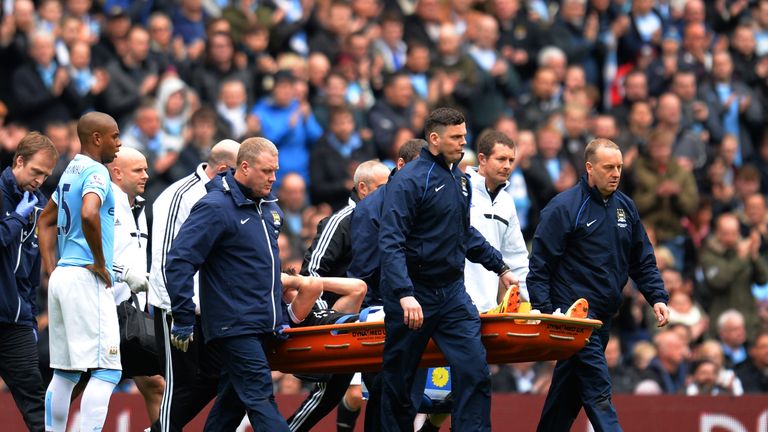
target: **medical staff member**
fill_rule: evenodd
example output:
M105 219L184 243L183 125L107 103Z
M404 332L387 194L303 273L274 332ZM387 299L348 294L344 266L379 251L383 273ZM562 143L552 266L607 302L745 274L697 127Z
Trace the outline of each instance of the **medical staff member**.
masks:
M120 146L118 125L111 116L98 112L90 112L81 117L77 125L77 132L81 145L81 151L67 166L52 197L40 218L39 226L40 248L44 272L50 275L48 296L50 364L55 373L45 395L46 431L66 431L72 389L78 382L82 372L91 371L81 402L80 431L102 430L111 394L121 378L120 341L118 320L112 287L115 280L112 268L114 248L114 196L107 168L103 164L113 161Z
M221 353L223 366L217 398L205 426L205 431L231 431L236 429L246 412L255 431L276 432L289 430L275 403L270 370L265 353L274 333L283 321L281 300L280 263L277 238L284 217L271 192L278 167L278 151L274 144L265 138L249 138L242 142L237 155L237 168L213 179L208 193L196 203L171 246L165 268L166 284L172 307L173 323L171 332L173 345L184 352L194 337L195 311L193 276L199 271L200 302L203 337Z
M194 171L165 189L152 204L153 211L151 264L149 281L148 302L154 307L155 333L166 382L160 407L159 418L152 425L151 432L180 432L216 396L221 366L221 357L215 349L208 345L202 335L199 302L199 288L198 277L194 276L192 301L195 305L195 341L190 341L187 351L183 352L172 346L170 333L171 319L171 302L166 286L165 262L171 246L195 204L207 193L207 186L216 175L236 166L237 153L241 144L226 138L213 146L206 161L198 165Z
M122 148L117 157L109 166L112 180L112 189L115 196L115 243L113 268L118 279L114 285L115 303L119 305L131 298L131 292L136 293L142 308L146 302L146 293L149 283L147 277L148 264L147 255L148 232L145 208L146 200L141 196L149 179L147 158L135 148ZM132 349L130 345L121 346L121 360L124 378L132 378L144 399L150 421L157 421L164 387L164 380L156 356L148 356L141 350Z
M12 166L5 169L0 176L0 263L1 269L0 274L0 377L8 386L29 431L44 431L44 385L38 365L36 290L40 283L40 260L37 231L37 221L46 200L38 188L52 172L58 158L58 153L50 139L34 131L21 139L15 153Z
M406 165L392 178L386 189L379 237L382 263L381 295L384 301L386 337L383 359L382 381L382 430L387 431L406 431L412 429L423 387L412 392L415 374L422 354L429 339L433 338L447 359L452 371L454 403L451 428L458 431L490 431L490 376L480 335L479 313L472 303L464 287L464 258L478 262L499 275L505 288L517 282L499 253L470 225L469 209L471 188L468 178L459 170L458 163L463 155L467 132L464 115L451 108L439 108L429 115L424 126L428 145L414 162Z
M352 258L351 253L352 240L350 226L351 215L358 204L362 202L382 185L387 183L389 171L385 165L376 160L362 162L356 169L353 177L355 185L350 193L348 205L319 223L317 229L317 234L305 255L300 274L304 276L321 277L342 277L346 275L348 265ZM353 374L334 374L325 382L318 382L293 415L287 418L291 432L300 432L309 431L327 415L335 407L339 407L338 421L344 424L354 423L359 413L359 405L357 411L352 411L341 402L353 378ZM350 308L354 296L347 296L342 300L336 291L325 290L317 301L319 309L326 310L331 308L341 311ZM360 303L354 308L354 314L360 311Z
M521 298L525 301L529 300L525 279L528 273L528 252L522 232L512 196L503 192L513 168L516 152L515 143L506 134L493 130L482 133L478 143L478 154L479 166L466 168L472 187L472 204L470 212L471 224L487 239L490 244L501 252L505 262L518 279ZM479 311L486 312L497 306L502 300L506 292L499 287L499 277L478 264L467 262L465 270L465 281L466 289Z
M586 346L571 358L557 362L549 392L539 421L538 432L569 431L582 406L596 432L621 430L615 410L611 402L611 383L604 353L608 340L611 320L622 302L622 291L629 276L654 310L660 327L667 324L669 318L668 297L658 270L654 254L635 205L629 197L617 190L623 167L622 154L617 145L608 139L594 139L585 149L586 173L574 187L557 195L544 209L534 236L527 285L533 308L545 313L551 313L557 309L564 311L577 299L584 298L589 301L589 317L601 320L604 325L593 334Z

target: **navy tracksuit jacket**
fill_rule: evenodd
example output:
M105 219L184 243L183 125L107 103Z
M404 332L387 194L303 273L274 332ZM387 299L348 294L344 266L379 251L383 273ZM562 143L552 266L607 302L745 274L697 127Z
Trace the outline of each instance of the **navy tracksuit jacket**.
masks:
M468 178L458 168L458 163L450 168L442 157L433 155L424 147L419 158L404 166L388 183L384 200L379 238L382 270L381 285L382 295L394 294L397 299L414 294L414 284L432 288L441 288L463 278L465 259L482 264L492 271L499 271L504 264L501 256L470 223L469 212L471 189Z
M405 165L388 183L383 201L379 237L381 260L381 294L384 302L386 333L382 377L382 422L383 430L411 430L423 387L414 381L419 360L431 336L448 359L454 380L452 430L490 430L490 382L484 347L480 340L480 322L478 313L464 287L463 280L465 258L481 263L490 270L498 272L504 265L501 257L470 224L469 211L471 188L468 178L454 164L451 168L441 156L434 156L425 147L419 158ZM411 330L404 325L400 298L413 295L422 307L425 322L419 330Z
M44 430L44 384L38 367L36 290L40 282L41 263L36 225L47 200L38 189L34 194L39 200L30 216L25 219L14 211L25 193L19 188L11 167L7 167L0 176L0 376L8 386L29 430Z
M280 264L277 240L284 215L271 195L255 201L246 196L230 170L207 183L208 193L195 204L168 252L166 264L167 287L171 300L175 326L192 326L195 321L195 307L193 301L193 276L199 268L201 316L204 338L221 354L223 366L217 397L204 429L213 432L234 430L247 412L255 431L288 431L288 426L278 410L274 400L270 369L265 355L273 333L283 320L282 287L280 281Z
M200 295L202 324L206 341L246 334L272 333L283 321L282 315L279 253L277 239L284 215L271 195L255 202L245 197L237 185L231 171L222 176L217 176L207 185L209 192L196 203L169 250L166 265L169 294L171 298L174 322L180 326L192 326L195 321L195 307L192 301L193 287L193 274L200 269Z
M622 300L621 291L630 276L650 304L669 301L658 270L653 250L634 204L624 193L617 191L605 201L597 189L588 185L586 177L582 178L576 186L558 195L542 210L541 219L533 240L529 274L527 278L532 307L544 313L550 313L558 307L564 311L576 300L581 297L588 299L590 316L600 319L609 319L617 312Z
M611 402L611 384L604 353L608 341L611 317L618 311L622 298L622 290L630 276L650 304L667 303L668 297L657 267L653 251L635 206L629 197L618 190L605 200L596 187L590 187L585 174L576 186L558 195L544 208L533 240L527 284L533 307L549 314L557 307L564 311L577 299L583 297L589 301L589 316L603 321L603 327L595 331L584 348L571 358L558 361L538 427L539 432L568 431L583 406L596 432L621 430L615 410Z
M47 201L39 190L34 193L39 200L29 218L23 218L14 211L21 200L24 192L19 189L10 166L0 174L0 212L0 244L2 248L0 252L0 287L0 323L36 327L36 289L40 282L40 258L36 228L37 220Z

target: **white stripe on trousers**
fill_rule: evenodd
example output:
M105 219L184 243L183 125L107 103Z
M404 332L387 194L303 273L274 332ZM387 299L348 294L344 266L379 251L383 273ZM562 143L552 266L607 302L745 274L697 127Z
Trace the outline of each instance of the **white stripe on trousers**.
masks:
M164 309L157 309L162 311L162 320L165 354L165 378L166 382L160 407L160 416L159 414L160 430L163 432L170 432L170 414L173 389L173 373L171 349L170 339L167 318L167 311Z
M294 432L303 425L307 418L318 406L322 399L327 387L327 383L317 383L319 390L315 393L307 404L302 407L300 411L296 413L293 420L289 426L290 431Z

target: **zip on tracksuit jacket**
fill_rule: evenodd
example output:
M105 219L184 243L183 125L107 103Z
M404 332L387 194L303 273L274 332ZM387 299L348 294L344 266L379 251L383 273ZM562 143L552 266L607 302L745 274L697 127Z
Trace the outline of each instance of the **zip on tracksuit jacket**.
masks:
M582 297L588 300L590 317L606 320L616 313L622 301L621 292L630 276L650 305L660 302L667 303L668 297L658 270L653 250L634 204L630 198L618 190L605 201L596 187L590 187L585 174L576 186L559 194L544 208L533 240L527 284L533 308L549 314L557 307L564 311L576 300Z
M414 282L420 286L439 289L447 286L463 277L465 259L482 264L491 271L498 272L504 265L501 254L489 244L481 234L470 225L469 206L472 192L469 180L459 169L457 163L450 167L441 155L435 156L423 147L419 158L405 165L388 183L385 195L379 236L381 252L381 294L401 298L414 295Z
M199 270L201 314L203 331L206 341L241 335L271 333L283 322L281 301L280 264L277 238L284 216L276 203L277 199L270 195L256 202L244 196L233 176L233 170L216 177L207 185L209 192L195 204L175 239L167 256L166 273L174 320L178 326L192 326L195 321L195 305L193 301L193 276Z
M35 327L37 310L35 290L40 281L40 258L36 223L47 201L39 190L34 192L39 201L29 218L23 218L14 211L21 200L24 192L18 186L11 167L7 167L0 176L0 224L0 323L23 325Z

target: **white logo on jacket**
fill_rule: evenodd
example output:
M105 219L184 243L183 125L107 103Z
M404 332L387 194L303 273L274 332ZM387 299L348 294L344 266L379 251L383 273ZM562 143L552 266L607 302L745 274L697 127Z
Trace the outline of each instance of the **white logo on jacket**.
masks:
M625 228L627 227L627 223L626 216L624 209L618 208L617 211L617 223L618 227Z

